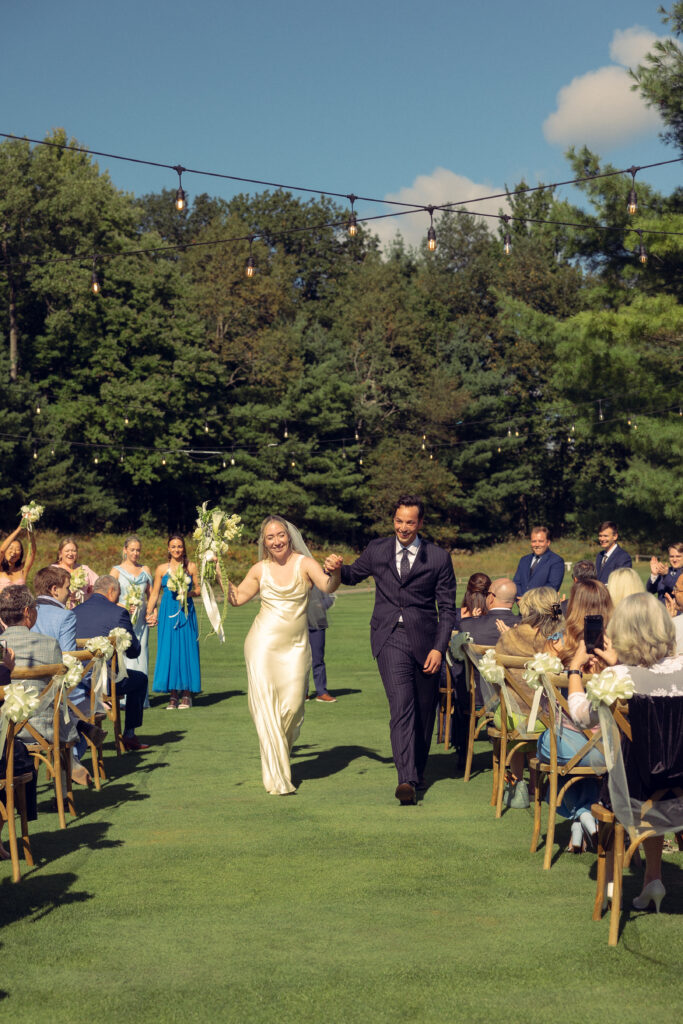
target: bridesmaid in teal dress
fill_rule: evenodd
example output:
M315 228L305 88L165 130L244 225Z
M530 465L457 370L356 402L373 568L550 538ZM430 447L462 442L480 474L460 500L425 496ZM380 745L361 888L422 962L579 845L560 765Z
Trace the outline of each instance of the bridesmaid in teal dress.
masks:
M118 579L121 590L119 603L125 607L127 595L139 600L137 607L129 607L130 616L134 627L134 631L140 642L140 655L134 659L126 657L126 665L130 672L144 674L147 685L149 672L148 644L149 628L146 620L147 604L150 594L152 579L151 571L147 565L141 565L141 542L137 536L131 535L125 540L122 553L122 563L111 569L111 575ZM146 695L144 707L149 709L149 699Z
M168 543L169 561L157 567L148 607L147 623L159 627L153 685L154 693L170 693L167 710L188 709L192 707L192 694L199 693L201 689L197 617L192 598L200 595L200 589L197 568L194 562L188 562L183 538L177 534L170 537ZM187 616L177 593L168 587L169 579L182 566L187 586ZM157 612L157 605L161 597L161 602Z

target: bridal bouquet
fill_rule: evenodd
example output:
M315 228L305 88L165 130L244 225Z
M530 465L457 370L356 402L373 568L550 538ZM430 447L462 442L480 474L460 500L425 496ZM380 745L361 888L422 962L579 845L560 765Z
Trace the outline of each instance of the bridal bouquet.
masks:
M83 566L79 566L71 572L69 587L69 592L72 599L72 603L79 604L83 603L87 581L87 575Z
M174 571L168 574L167 586L168 590L175 594L177 600L181 605L186 617L188 614L188 595L190 586L192 582L191 577L186 573L185 569L182 565L178 565Z
M133 626L135 625L141 608L144 602L144 586L134 583L130 583L125 595L122 600L123 607L128 611Z
M196 558L199 566L201 591L205 608L213 629L222 641L224 637L223 625L228 603L224 599L222 615L219 613L212 586L219 573L222 586L227 588L228 576L224 560L230 549L230 543L241 535L242 527L240 516L234 514L230 515L218 508L209 511L206 502L197 507L198 516L193 537L196 543Z
M33 526L40 518L44 511L44 507L32 500L27 504L20 507L21 518L20 527L27 529L29 533L33 531Z

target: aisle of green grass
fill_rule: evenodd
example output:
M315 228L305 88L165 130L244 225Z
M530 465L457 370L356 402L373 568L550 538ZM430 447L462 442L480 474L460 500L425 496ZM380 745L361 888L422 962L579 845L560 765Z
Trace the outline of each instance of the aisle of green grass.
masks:
M530 814L511 811L497 822L489 805L490 775L482 771L467 787L456 774L453 755L436 747L430 762L431 787L418 808L400 808L394 799L395 773L390 757L387 704L368 647L371 594L344 593L331 613L328 647L329 686L340 698L336 705L309 704L293 764L299 793L290 797L269 797L261 787L258 743L247 710L242 641L257 606L230 611L226 647L211 639L202 645L204 693L190 713L167 713L156 697L142 732L154 745L150 752L107 761L113 772L102 793L78 792L80 817L61 833L42 790L43 811L31 834L41 864L14 887L4 864L0 913L0 997L7 1020L78 1024L99 1019L141 1022L247 1022L363 1024L395 1022L592 1021L614 1016L625 1022L670 1017L681 989L683 887L678 857L665 863L667 895L661 916L631 913L618 949L607 949L607 921L592 923L593 859L564 854L547 873L529 852ZM625 884L628 902L639 887L635 874ZM487 747L479 745L476 765L487 767Z

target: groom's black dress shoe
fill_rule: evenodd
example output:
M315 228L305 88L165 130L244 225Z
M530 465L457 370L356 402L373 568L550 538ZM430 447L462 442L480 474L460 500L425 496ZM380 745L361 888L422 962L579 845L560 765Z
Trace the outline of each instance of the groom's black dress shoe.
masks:
M413 805L417 803L416 791L414 786L411 783L405 782L398 785L395 792L396 798L400 801L401 805Z

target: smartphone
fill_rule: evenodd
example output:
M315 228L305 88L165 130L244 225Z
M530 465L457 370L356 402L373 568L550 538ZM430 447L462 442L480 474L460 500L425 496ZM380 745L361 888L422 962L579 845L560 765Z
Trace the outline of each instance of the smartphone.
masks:
M601 615L587 615L584 619L584 640L587 652L592 655L596 647L604 650L604 641L603 618Z

